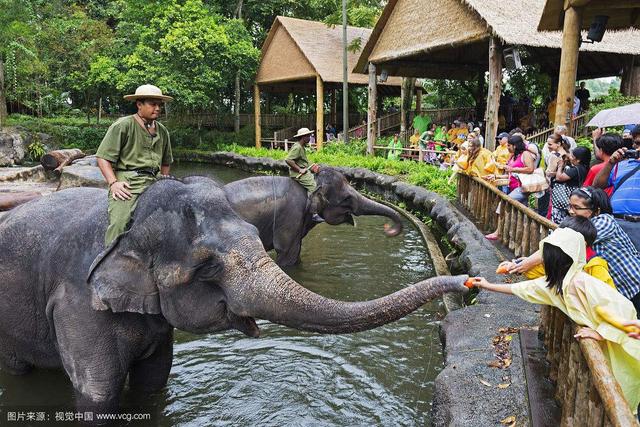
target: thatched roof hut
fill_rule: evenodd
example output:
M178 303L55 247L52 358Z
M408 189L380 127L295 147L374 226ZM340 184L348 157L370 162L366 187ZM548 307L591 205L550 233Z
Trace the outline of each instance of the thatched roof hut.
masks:
M317 93L317 109L316 129L324 129L324 91L332 90L332 117L336 117L336 89L342 86L343 78L342 47L342 27L329 26L325 23L279 16L275 20L263 45L260 65L258 69L254 91L254 99L256 123L256 147L261 145L260 101L261 92L280 93ZM348 81L350 85L366 86L369 80L367 76L352 72L359 57L361 49L367 42L371 34L370 28L347 27L347 40L350 48L348 54ZM402 79L393 76L386 81L377 83L377 89L384 95L400 95ZM323 131L317 132L316 139L318 146L322 146Z
M592 0L587 2L582 1L583 6L583 16L582 29L588 29L595 16L600 15L608 16L607 30L615 30L633 28L640 29L640 3L636 0ZM565 0L547 0L538 26L538 30L543 31L555 31L562 30L564 21ZM576 0L568 2L567 6L576 4Z
M299 91L314 92L316 88L316 76L321 78L326 88L342 86L343 76L342 51L342 27L332 26L320 22L277 16L262 47L262 55L255 82L266 92L284 92ZM367 42L373 30L369 29L349 26L347 30L348 45L360 48L348 51L349 74L348 79L349 84L364 86L368 84L368 77L351 71L355 66L363 47ZM381 85L391 92L399 92L401 78L391 78Z
M511 0L507 2L495 0L389 0L360 57L354 71L361 73L367 73L367 62L377 64L379 73L384 69L392 75L438 78L470 79L477 75L478 70L487 70L489 41L494 35L506 46L514 46L520 49L525 64L540 64L544 72L553 76L558 75L562 42L562 32L537 32L538 22L545 5L545 0ZM607 33L600 44L582 44L577 72L579 78L593 78L620 74L626 59L629 55L640 55L640 31L630 30Z

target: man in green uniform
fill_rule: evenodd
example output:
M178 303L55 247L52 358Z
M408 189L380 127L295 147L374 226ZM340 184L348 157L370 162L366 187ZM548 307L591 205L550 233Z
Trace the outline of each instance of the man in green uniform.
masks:
M169 175L170 165L173 161L169 134L166 128L156 120L159 116L163 102L172 101L171 97L163 95L158 87L151 85L143 85L137 88L135 94L125 96L124 99L136 102L137 110L136 114L119 119L110 126L97 151L98 165L109 186L109 203L108 207L109 225L105 235L105 245L107 246L122 233L126 231L139 196L145 189L156 181L158 177Z
M313 132L307 128L301 128L293 138L297 139L297 143L290 149L285 160L289 168L289 176L296 181L306 189L309 197L316 188L316 183L313 174L318 172L319 168L317 164L310 165L306 155L305 147L309 142ZM315 212L311 212L313 220L317 222L325 221Z

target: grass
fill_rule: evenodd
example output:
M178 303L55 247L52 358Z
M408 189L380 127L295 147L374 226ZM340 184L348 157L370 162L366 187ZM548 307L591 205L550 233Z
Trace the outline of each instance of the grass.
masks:
M343 167L364 168L379 173L396 177L408 183L423 187L442 195L451 201L456 198L456 185L448 182L452 172L448 170L441 170L434 166L413 161L388 160L378 156L373 157L364 155L365 145L360 141L355 141L346 145L341 143L335 143L328 145L320 152L309 152L308 157L311 162ZM286 156L286 151L242 146L235 144L221 144L216 147L216 151L227 151L250 157L264 158L265 157L277 160L283 160ZM179 149L175 152L185 151Z

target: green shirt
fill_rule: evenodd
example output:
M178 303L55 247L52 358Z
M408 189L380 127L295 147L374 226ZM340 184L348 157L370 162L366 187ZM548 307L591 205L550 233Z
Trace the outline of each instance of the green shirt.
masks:
M294 162L299 168L309 168L309 162L307 158L305 149L299 143L295 143L288 153L286 160L290 160ZM290 176L296 177L299 173L290 168L289 169Z
M114 164L116 170L155 169L159 169L161 165L170 165L173 160L169 134L166 128L156 121L156 136L152 138L150 134L136 122L134 116L128 116L119 119L110 126L99 147L96 156Z

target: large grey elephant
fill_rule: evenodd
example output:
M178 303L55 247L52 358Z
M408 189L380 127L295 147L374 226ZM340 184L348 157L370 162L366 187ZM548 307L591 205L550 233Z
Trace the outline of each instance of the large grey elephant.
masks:
M355 224L352 215L378 215L390 218L394 224L385 228L385 233L390 237L398 235L403 228L399 214L391 208L364 197L350 185L342 173L333 168L323 167L316 176L317 189L312 193L309 203L306 190L291 178L270 176L254 177L232 182L224 186L225 194L232 207L244 220L256 226L261 240L266 250L276 249L276 263L281 267L293 265L299 262L302 240L317 223L312 221L311 207L322 216L328 224L335 225L346 223Z
M260 334L255 319L264 319L298 329L323 333L346 333L367 330L401 318L444 292L465 291L465 276L431 278L379 299L366 302L341 302L325 298L302 287L285 274L265 252L254 226L240 219L231 208L223 191L204 178L159 181L141 195L129 230L107 248L102 247L107 221L107 193L103 189L81 188L65 190L21 206L0 216L0 368L14 374L24 374L34 367L53 368L62 366L74 385L78 409L90 408L95 411L115 411L127 376L130 387L146 391L156 391L166 384L172 363L173 328L194 333L207 333L235 329L255 338Z

